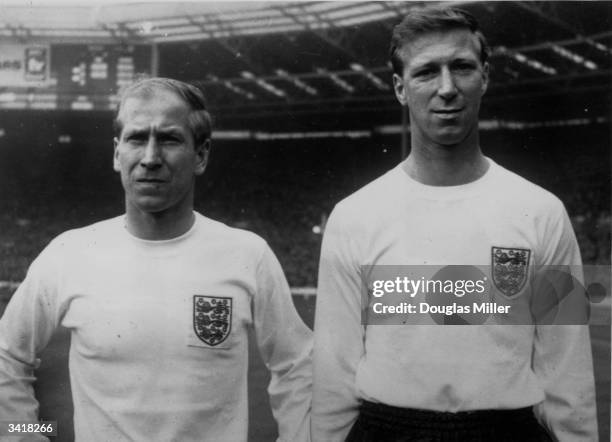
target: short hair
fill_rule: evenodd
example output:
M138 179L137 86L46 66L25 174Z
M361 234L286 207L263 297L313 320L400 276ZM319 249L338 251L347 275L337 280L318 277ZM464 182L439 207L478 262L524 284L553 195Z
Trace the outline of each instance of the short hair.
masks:
M146 97L151 95L158 90L165 90L174 93L182 99L188 106L190 110L188 121L188 125L192 133L195 145L198 146L210 139L212 131L212 126L211 117L206 108L206 102L203 92L198 88L190 84L175 79L159 77L154 77L136 81L127 87L122 93L113 124L114 132L116 137L120 137L123 127L123 123L120 119L121 111L127 99L133 97Z
M390 58L394 73L402 76L404 67L403 61L399 53L404 45L410 42L419 36L430 32L443 31L447 31L459 29L466 29L470 31L477 37L480 44L480 60L483 65L488 60L490 53L490 48L483 33L481 31L478 22L470 13L458 8L431 7L429 8L417 9L410 11L400 23L394 28L391 40L390 51Z

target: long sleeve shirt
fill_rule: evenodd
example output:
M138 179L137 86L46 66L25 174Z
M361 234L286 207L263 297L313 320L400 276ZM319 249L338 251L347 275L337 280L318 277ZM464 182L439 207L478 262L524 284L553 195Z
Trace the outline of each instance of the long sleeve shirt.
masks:
M0 415L3 420L37 420L37 403L32 392L32 371L37 364L37 356L60 324L71 331L69 368L73 397L76 441L246 441L248 425L247 406L248 329L253 327L260 353L272 376L269 386L270 402L279 430L279 442L309 441L309 415L311 396L311 334L296 312L280 265L266 243L256 235L226 226L197 214L193 228L180 237L164 241L146 241L131 236L125 228L123 216L59 235L35 260L0 321Z
M490 161L490 169L479 180L460 186L426 186L412 179L398 166L338 204L333 211L327 224L322 247L315 319L314 383L312 419L312 437L315 442L343 441L357 417L359 404L363 399L393 406L451 412L485 409L512 409L533 406L539 421L561 442L597 441L597 428L592 360L588 327L584 325L435 325L375 325L364 323L364 266L419 266L482 265L492 269L492 253L497 249L527 251L524 271L527 282L509 301L523 306L539 296L534 282L540 269L557 265L580 267L581 261L575 237L563 205L556 197Z

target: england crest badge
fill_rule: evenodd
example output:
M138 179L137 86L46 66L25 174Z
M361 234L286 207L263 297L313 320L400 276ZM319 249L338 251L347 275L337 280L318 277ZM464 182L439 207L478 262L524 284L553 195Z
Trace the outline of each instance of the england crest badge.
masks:
M200 340L206 344L213 347L218 345L227 339L231 331L232 319L232 298L228 297L218 297L195 295L193 298L193 325L195 333Z
M510 298L515 296L521 291L527 280L530 255L530 249L512 248L492 247L492 278L495 286L501 293Z

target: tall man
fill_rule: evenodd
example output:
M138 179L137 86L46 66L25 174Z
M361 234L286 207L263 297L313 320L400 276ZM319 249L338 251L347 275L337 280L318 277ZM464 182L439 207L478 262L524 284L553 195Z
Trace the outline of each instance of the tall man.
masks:
M565 208L555 196L496 164L481 152L478 130L478 110L489 81L488 46L473 17L460 9L423 9L410 13L394 30L391 47L395 96L407 108L410 117L411 153L403 163L336 205L327 223L321 255L315 324L312 437L316 442L355 441L547 441L592 441L597 439L592 363L588 329L581 325L436 325L363 325L362 316L372 298L371 292L361 304L362 285L373 266L414 266L493 265L489 268L512 265L517 285L499 283L491 288L497 298L520 310L540 296L534 284L518 284L520 278L531 282L543 265L580 265L580 253Z
M269 391L274 415L279 425L279 441L308 441L311 386L311 334L295 311L281 267L266 243L254 234L234 229L193 212L195 178L206 169L210 148L211 124L202 93L196 87L171 79L153 78L131 85L123 94L116 120L114 168L120 174L125 193L125 215L65 233L54 239L32 264L26 278L12 298L0 323L0 421L36 421L37 404L32 391L32 371L37 364L36 356L46 346L54 330L61 325L71 330L70 373L73 396L76 441L226 441L247 441L247 401L248 329L253 326L261 355L271 372Z

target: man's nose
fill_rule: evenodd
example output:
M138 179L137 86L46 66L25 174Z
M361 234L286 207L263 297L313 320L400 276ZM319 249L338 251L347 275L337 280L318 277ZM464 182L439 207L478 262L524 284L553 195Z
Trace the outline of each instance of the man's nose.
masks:
M141 166L148 168L155 168L160 166L162 162L162 157L160 145L157 142L154 137L150 137L146 146L142 157L140 162Z
M453 75L448 67L441 68L438 87L438 95L446 100L451 100L458 93L457 89Z

